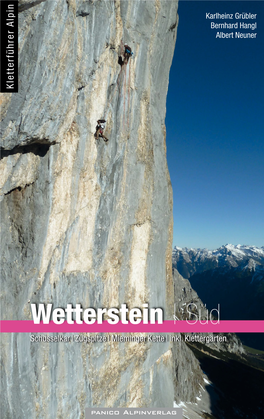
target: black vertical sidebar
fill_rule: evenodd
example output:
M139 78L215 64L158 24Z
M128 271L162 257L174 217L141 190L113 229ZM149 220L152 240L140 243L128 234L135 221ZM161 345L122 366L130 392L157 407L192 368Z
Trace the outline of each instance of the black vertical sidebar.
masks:
M1 71L0 82L1 80L0 92L5 93L9 93L18 92L18 1L4 0L0 0L0 11L1 15L0 19L1 23L1 36L0 43Z

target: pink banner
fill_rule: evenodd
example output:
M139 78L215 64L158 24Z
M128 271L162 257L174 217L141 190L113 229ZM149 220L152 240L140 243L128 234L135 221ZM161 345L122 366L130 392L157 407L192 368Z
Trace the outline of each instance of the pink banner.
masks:
M7 320L3 321L0 321L0 332L3 333L180 333L235 333L264 333L264 321L260 320L256 321L221 321L216 324L209 322L205 324L199 321L194 324L190 324L186 321L164 321L163 324L143 324L134 325L130 323L126 325L120 322L115 325L111 325L106 321L101 324L95 323L91 325L84 324L69 324L65 322L59 326L53 322L44 325L43 322L35 325L33 321L27 320L14 321L12 320Z

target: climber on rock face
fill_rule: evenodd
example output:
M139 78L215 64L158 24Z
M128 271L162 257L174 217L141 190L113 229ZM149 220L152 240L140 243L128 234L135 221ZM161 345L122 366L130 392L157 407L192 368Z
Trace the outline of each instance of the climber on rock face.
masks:
M133 53L131 49L128 45L124 45L125 50L124 57L124 63L127 64L130 57L132 57Z
M104 136L103 131L104 133L105 125L106 121L104 119L100 119L98 120L97 121L96 132L95 136L96 140L98 140L100 136L101 137L103 138L105 142L108 142L108 139Z
M128 45L124 45L124 59L121 64L121 65L129 63L128 62L130 57L132 57L133 53L131 49Z

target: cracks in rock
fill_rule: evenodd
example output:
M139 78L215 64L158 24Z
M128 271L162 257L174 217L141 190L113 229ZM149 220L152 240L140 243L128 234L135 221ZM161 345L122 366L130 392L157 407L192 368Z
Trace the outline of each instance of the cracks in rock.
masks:
M83 90L86 86L87 85L83 85L81 86L76 90L80 91Z
M5 193L4 194L5 196L10 194L15 191L19 191L19 192L25 189L29 186L33 185L35 183L33 182L32 182L28 184L23 185L25 186L20 186L16 187Z
M84 84L81 84L78 88L77 86L77 91L79 92L86 88L88 84L88 83ZM92 69L88 75L88 78L89 80L92 79L95 73L95 72L94 68L93 71Z
M95 73L95 69L92 69L88 75L88 79L92 79ZM84 86L85 87L87 84Z
M148 222L152 224L153 222L154 221L149 218L146 218L146 219L130 225L132 227L137 226L135 227L140 227Z
M14 147L14 148L10 150L0 147L0 160L11 155L18 154L23 154L32 153L41 157L44 157L47 153L51 145L57 144L54 140L52 143L44 142L36 142L26 145L22 146L22 145Z
M116 49L114 44L112 43L109 44L107 41L105 48L110 48L110 50L115 50Z
M90 15L91 7L89 6L94 6L94 4L93 0L89 0L85 2L84 2L76 12L76 17L86 17ZM87 9L88 7L88 11Z
M90 15L90 13L84 11L80 11L76 13L76 17L85 17Z
M170 26L169 31L172 31L176 28L177 24L177 20L175 23Z
M23 119L21 114L19 125L18 128L18 133L22 132L21 131L21 129L22 119Z
M31 3L23 4L18 6L18 13L20 13L33 7L36 6L41 3L45 2L47 0L36 0Z

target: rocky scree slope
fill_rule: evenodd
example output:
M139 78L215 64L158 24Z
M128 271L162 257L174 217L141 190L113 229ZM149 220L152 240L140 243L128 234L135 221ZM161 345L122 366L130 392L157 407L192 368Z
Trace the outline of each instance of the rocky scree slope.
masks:
M167 167L164 118L169 72L175 46L177 23L177 1L63 0L39 2L19 1L19 94L1 94L1 220L2 226L1 319L31 319L30 303L53 303L53 307L66 307L67 303L81 303L83 307L116 307L125 302L131 309L149 301L149 307L163 307L167 318L172 318L174 297L171 264L172 226L172 191ZM31 343L28 334L4 335L2 340L3 354L2 385L6 390L2 403L2 413L5 418L83 418L85 406L172 406L174 398L182 396L181 375L175 385L175 363L180 362L183 370L188 357L194 357L186 346L176 348L176 357L170 344L119 344L115 342L100 344ZM105 134L109 140L108 144L94 138L96 122L100 117L107 120ZM127 65L121 66L119 57L126 42L135 53ZM185 373L188 386L184 397L193 399L192 379Z

